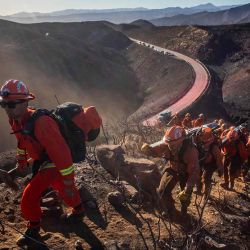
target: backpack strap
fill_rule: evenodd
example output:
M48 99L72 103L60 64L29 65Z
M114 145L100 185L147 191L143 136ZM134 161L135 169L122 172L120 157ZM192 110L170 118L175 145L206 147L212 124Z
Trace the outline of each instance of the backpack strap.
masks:
M52 116L51 115L53 111L49 111L46 109L37 109L30 117L27 122L24 128L21 132L23 134L31 136L31 137L37 141L37 140L34 133L35 127L35 123L37 119L44 115L48 116Z
M184 139L184 140L180 149L178 153L179 162L186 165L186 163L184 161L184 154L188 148L195 147L195 144L193 143L191 138L188 138Z

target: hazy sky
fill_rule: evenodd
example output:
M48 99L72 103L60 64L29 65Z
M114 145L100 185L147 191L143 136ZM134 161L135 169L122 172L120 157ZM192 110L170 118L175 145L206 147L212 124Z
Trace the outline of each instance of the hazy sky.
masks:
M177 7L189 7L210 2L217 6L224 5L246 4L250 2L250 0L183 0L179 1L173 0L124 0L126 1L118 0L41 0L43 1L35 0L0 0L0 15L6 15L11 14L22 11L31 12L35 11L42 12L49 12L58 10L69 9L98 9L121 8L130 8L139 7L154 8Z

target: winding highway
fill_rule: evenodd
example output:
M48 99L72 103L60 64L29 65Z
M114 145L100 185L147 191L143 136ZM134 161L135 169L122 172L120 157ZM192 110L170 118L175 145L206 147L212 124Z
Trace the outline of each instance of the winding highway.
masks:
M161 111L160 113L165 111L171 111L172 114L179 112L186 108L191 106L195 102L206 92L210 83L210 75L208 69L199 61L177 52L170 50L142 41L137 40L132 38L129 38L134 42L140 45L149 47L157 51L165 54L168 56L172 56L177 59L182 60L189 64L193 69L195 75L195 79L193 84L187 93L186 93L179 99L168 107ZM144 121L143 124L149 126L153 126L158 123L158 118L159 114L158 113Z

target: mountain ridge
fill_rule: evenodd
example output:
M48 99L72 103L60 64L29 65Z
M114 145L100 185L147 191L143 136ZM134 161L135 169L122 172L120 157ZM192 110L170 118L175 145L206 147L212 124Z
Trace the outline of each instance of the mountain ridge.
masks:
M210 5L200 5L192 7L187 8L173 7L158 9L149 9L140 7L138 8L108 9L99 10L75 9L71 9L46 13L39 13L35 12L31 13L23 12L5 16L0 16L0 18L7 20L12 21L23 23L50 22L70 22L93 21L99 21L104 20L115 23L129 23L139 19L149 20L154 19L165 17L169 17L174 16L180 14L191 14L206 10L209 11L218 11L222 9L226 9L230 8L235 5L229 6L217 6L209 4Z

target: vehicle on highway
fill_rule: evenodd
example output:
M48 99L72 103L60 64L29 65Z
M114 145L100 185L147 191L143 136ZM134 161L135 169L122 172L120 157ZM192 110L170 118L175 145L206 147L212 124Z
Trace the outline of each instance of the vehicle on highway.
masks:
M168 121L171 117L172 114L170 110L165 110L161 112L158 117L158 120L163 123Z

